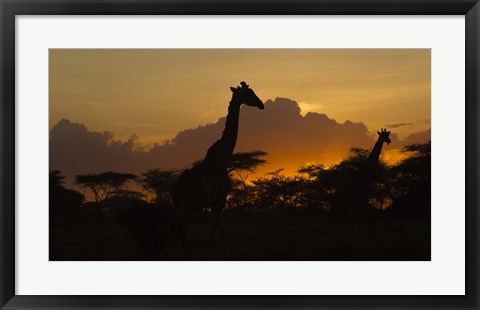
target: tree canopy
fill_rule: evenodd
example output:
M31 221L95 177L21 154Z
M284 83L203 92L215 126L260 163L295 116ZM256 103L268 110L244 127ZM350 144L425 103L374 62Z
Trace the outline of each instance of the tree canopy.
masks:
M94 195L96 203L102 202L111 197L115 194L125 189L126 183L137 179L136 175L129 173L124 173L114 172L108 171L110 172L106 172L95 174L83 174L75 176L75 182L78 186L82 187L89 188Z
M269 154L265 152L260 150L253 150L255 151L243 152L239 152L233 154L229 164L228 173L246 171L251 173L255 171L258 167L266 164L268 162L263 158Z

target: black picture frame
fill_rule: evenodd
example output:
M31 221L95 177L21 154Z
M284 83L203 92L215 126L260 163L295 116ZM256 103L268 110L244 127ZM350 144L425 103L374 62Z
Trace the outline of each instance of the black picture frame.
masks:
M1 146L0 165L1 228L0 233L0 309L75 308L140 308L144 309L191 308L210 308L214 309L239 308L245 309L290 308L395 308L423 309L428 308L459 309L479 309L478 281L479 275L478 242L478 231L479 215L478 211L479 133L479 105L480 5L477 0L309 0L234 0L228 1L210 0L43 0L0 0L1 36L0 40L1 74L0 92L1 96L0 113ZM15 15L154 15L168 15L321 15L378 15L465 15L466 51L466 189L466 272L466 296L35 296L15 295L15 84Z

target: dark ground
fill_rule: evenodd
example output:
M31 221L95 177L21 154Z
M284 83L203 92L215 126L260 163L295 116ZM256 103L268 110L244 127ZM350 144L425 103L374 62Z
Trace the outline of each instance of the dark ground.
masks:
M384 212L373 214L354 230L349 223L333 218L329 212L303 209L295 210L276 210L265 212L245 212L225 211L222 218L227 248L226 253L218 239L213 246L208 241L212 218L206 213L198 215L192 222L187 231L187 254L186 258L179 242L171 242L168 222L162 213L149 207L143 207L136 211L89 208L82 208L51 217L50 230L50 260L79 261L88 261L169 260L232 260L277 261L302 260L335 261L430 260L430 219L400 217Z

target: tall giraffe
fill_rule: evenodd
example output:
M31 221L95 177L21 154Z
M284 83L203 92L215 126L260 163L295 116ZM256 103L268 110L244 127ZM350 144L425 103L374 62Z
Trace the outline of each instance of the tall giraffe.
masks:
M240 109L242 104L260 109L264 109L264 105L254 92L245 82L241 82L241 87L231 87L232 97L228 109L228 113L226 119L225 128L220 139L215 142L208 150L206 155L202 161L194 166L190 169L184 171L178 178L174 187L173 196L175 211L174 227L175 233L180 239L185 250L186 230L192 214L204 210L209 210L213 216L213 221L209 239L212 244L218 231L224 249L226 248L224 235L220 220L220 216L226 204L226 198L231 186L227 171L229 163L235 147L238 133L238 129Z

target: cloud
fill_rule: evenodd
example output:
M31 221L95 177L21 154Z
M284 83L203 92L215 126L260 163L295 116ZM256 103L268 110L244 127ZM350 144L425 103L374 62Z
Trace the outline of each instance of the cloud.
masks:
M351 147L372 148L376 140L376 135L369 132L365 124L348 121L341 124L323 114L310 112L303 116L297 103L286 98L265 101L265 110L243 106L240 113L239 132L235 151L263 150L269 153L267 159L269 164L262 168L260 174L285 167L285 173L293 173L305 163L314 163L333 164L346 155ZM173 169L186 167L192 162L203 158L207 150L221 135L224 129L226 117L222 117L214 123L182 131L169 141L146 149L139 145L135 135L126 141L115 140L113 134L107 131L102 133L89 131L85 125L63 119L52 128L50 134L50 167L61 171L70 177L80 173L102 172L108 170L137 173L154 168ZM384 149L399 147L402 141L392 132L392 144ZM409 140L415 141L429 137L429 132L409 136Z
M427 129L427 130L414 133L413 133L409 135L402 141L404 145L408 144L419 143L424 143L429 141L430 139L431 141L431 128Z
M75 173L98 172L107 170L125 171L129 171L128 162L136 155L142 152L135 152L136 146L136 135L125 142L114 140L114 135L107 131L102 133L89 131L85 125L77 123L73 123L65 119L63 119L53 127L50 132L49 147L50 154L49 159L51 168L63 170L66 173Z
M406 126L413 126L413 123L398 123L394 124L386 124L385 127L392 128L396 128Z
M429 124L432 122L428 119L420 119L422 120L418 120L416 123L420 125L425 124Z
M311 102L301 101L303 102L298 102L298 104L301 109L301 114L304 115L308 113L309 112L317 112L317 111L322 109L323 107L323 105L319 103L315 102Z

